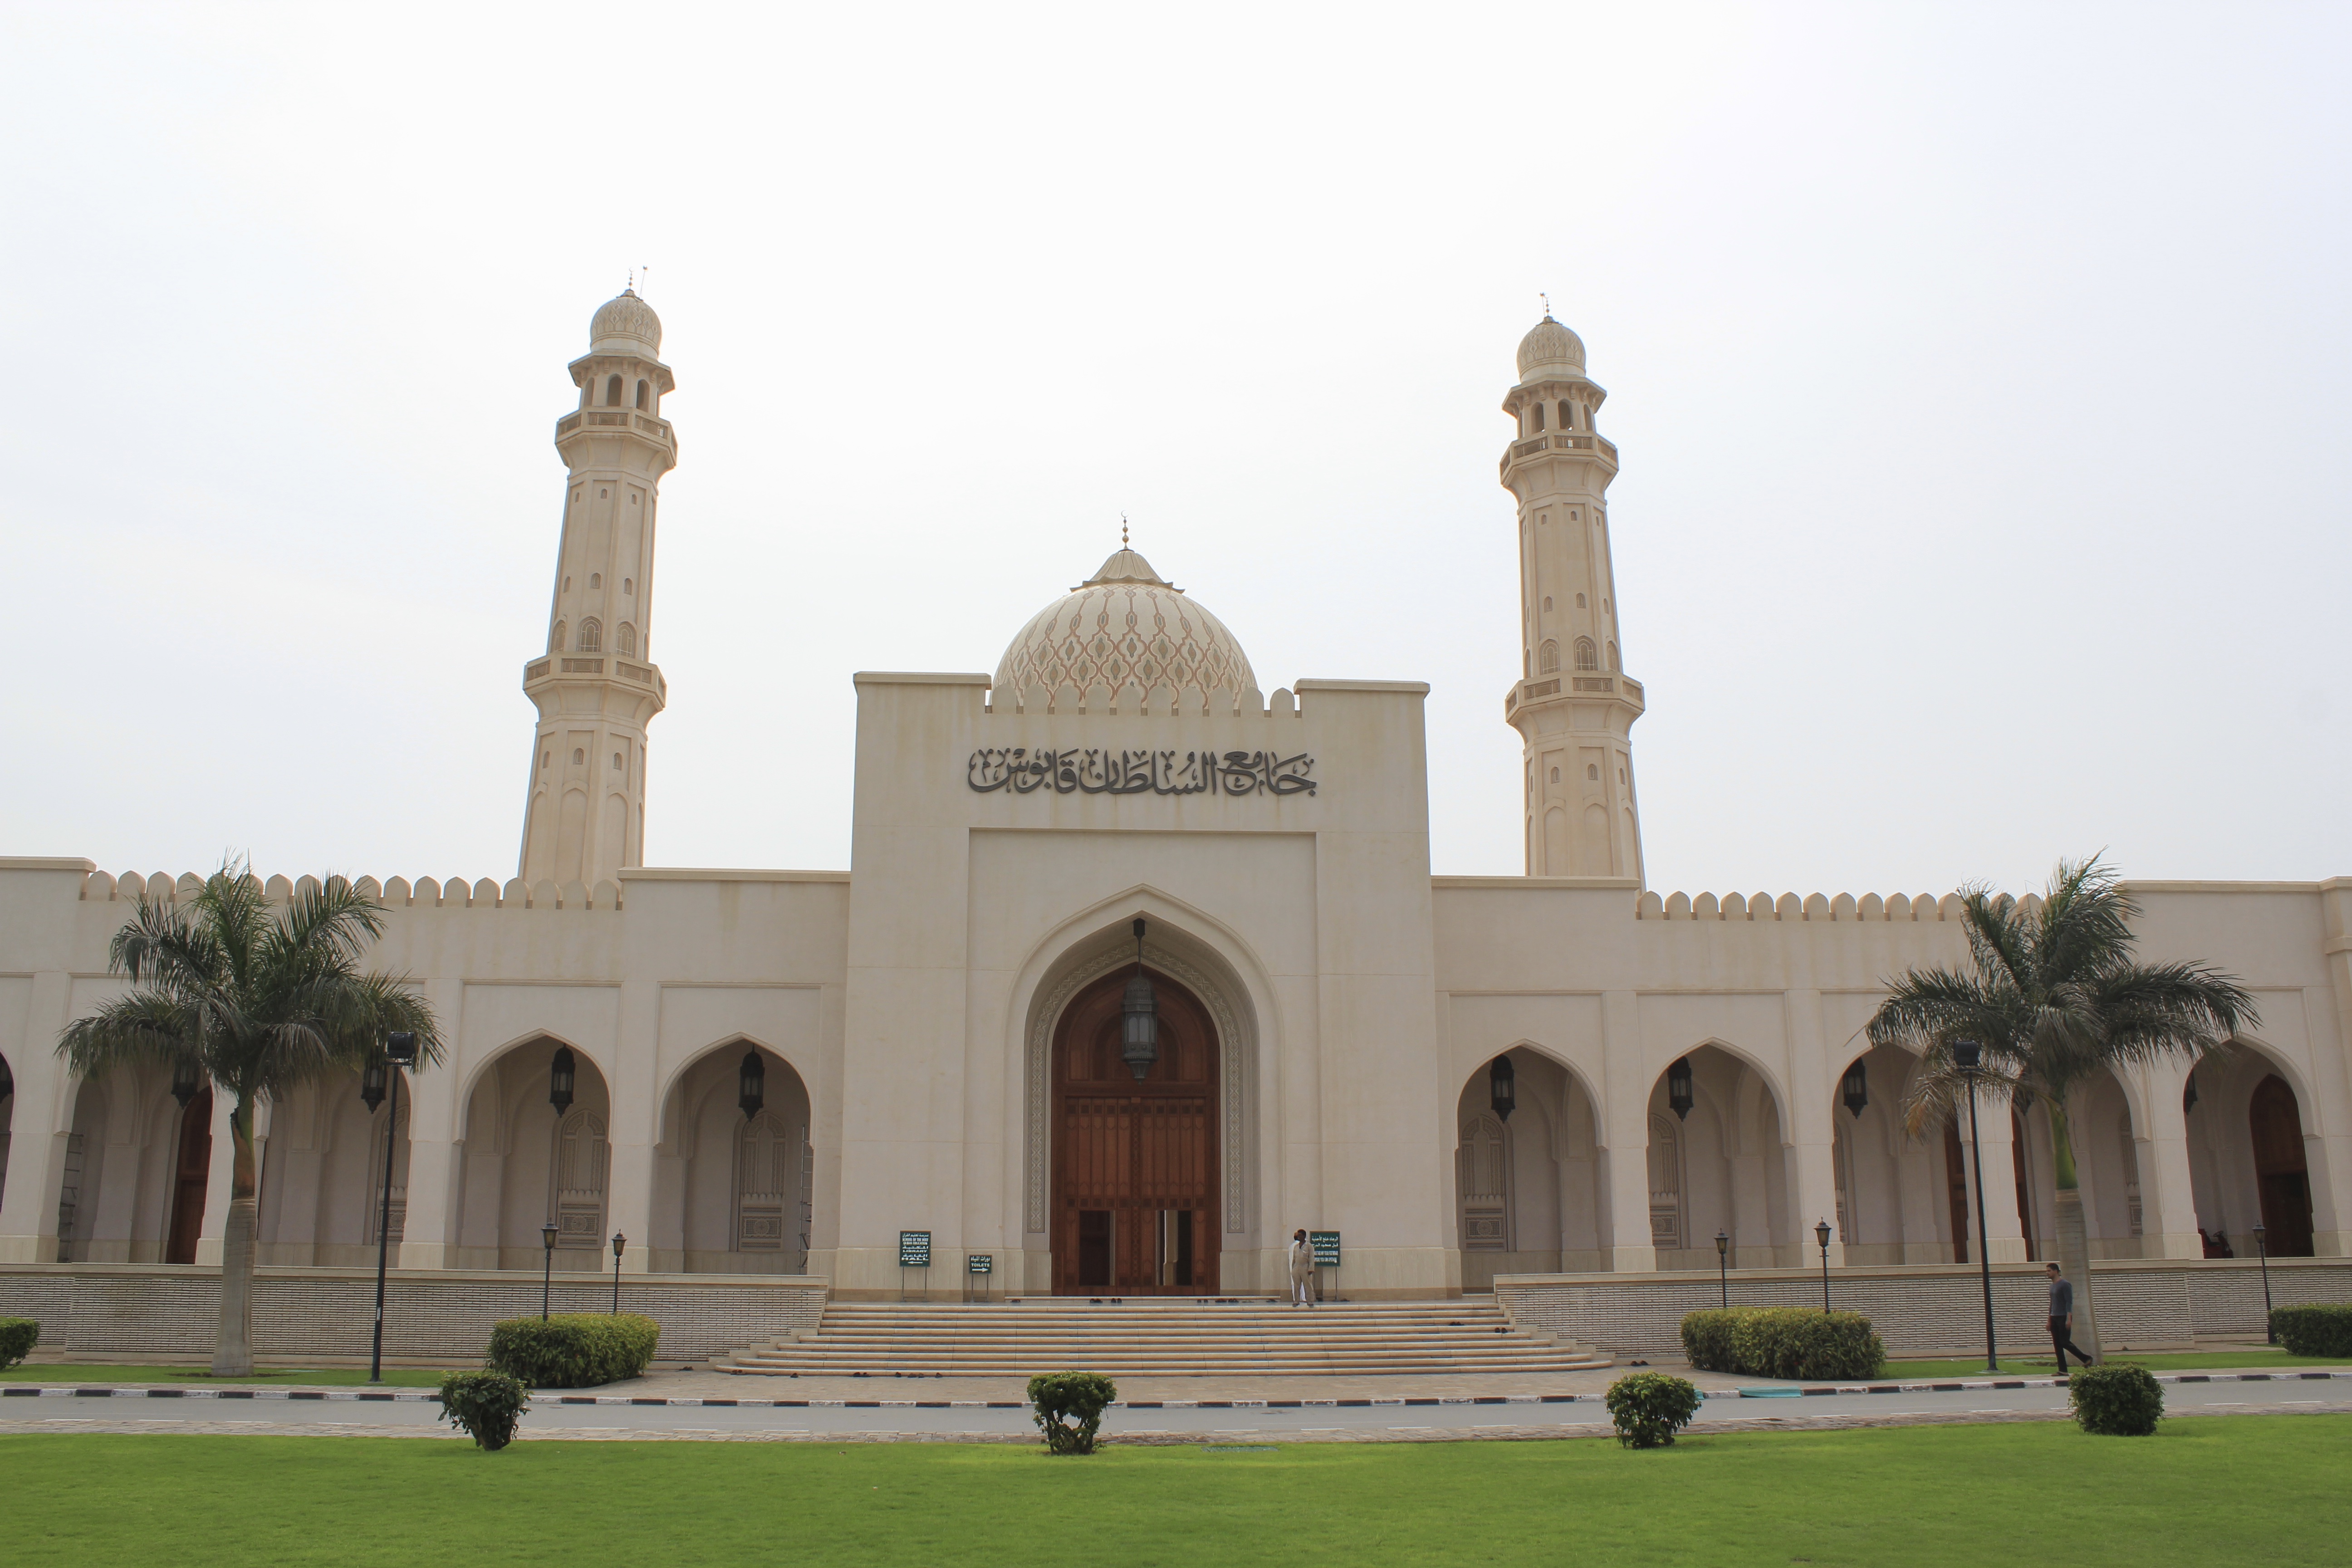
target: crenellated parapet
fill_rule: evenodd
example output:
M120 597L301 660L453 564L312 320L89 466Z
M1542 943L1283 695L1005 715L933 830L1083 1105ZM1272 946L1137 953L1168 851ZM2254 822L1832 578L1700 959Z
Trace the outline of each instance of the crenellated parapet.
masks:
M1858 899L1845 892L1835 896L1757 893L1753 895L1702 893L1695 897L1680 891L1663 897L1652 890L1639 895L1635 918L1648 921L1899 922L1959 921L1965 918L1965 906L1959 893L1882 896L1872 892ZM2040 910L2042 900L2030 893L2016 902L2029 917Z
M530 885L518 878L503 883L486 878L468 883L464 878L411 879L396 876L383 881L365 876L350 884L362 896L390 909L517 909L610 911L620 910L624 900L618 884L602 879L592 889L575 881L560 885L547 879ZM93 870L83 878L81 901L135 903L143 897L150 903L174 904L194 898L206 880L196 873L143 875L131 870L119 875ZM274 902L286 903L298 893L311 892L346 879L272 875L261 883L266 896Z

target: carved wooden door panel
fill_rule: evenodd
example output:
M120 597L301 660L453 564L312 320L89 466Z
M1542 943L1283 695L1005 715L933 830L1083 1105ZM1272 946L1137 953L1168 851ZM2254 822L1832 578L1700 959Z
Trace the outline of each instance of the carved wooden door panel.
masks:
M1147 968L1159 1007L1160 1056L1139 1081L1120 1058L1121 998L1134 970L1122 966L1071 1002L1056 1029L1053 1055L1053 1239L1056 1293L1094 1295L1208 1294L1217 1290L1216 1038L1205 1009L1182 986Z

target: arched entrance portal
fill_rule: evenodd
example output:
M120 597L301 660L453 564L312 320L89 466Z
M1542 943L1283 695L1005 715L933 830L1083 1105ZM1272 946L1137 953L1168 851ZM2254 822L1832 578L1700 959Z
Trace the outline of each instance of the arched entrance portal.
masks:
M2294 1091L2279 1075L2265 1076L2252 1092L2249 1114L2259 1203L2269 1254L2281 1257L2310 1257L2314 1250L2311 1192L2300 1117Z
M1171 1295L1214 1294L1219 1287L1218 1038L1208 1011L1186 987L1147 966L1158 1010L1158 1058L1139 1081L1121 1059L1123 994L1135 970L1123 965L1076 995L1055 1026L1052 1051L1053 1248L1055 1291L1062 1294Z

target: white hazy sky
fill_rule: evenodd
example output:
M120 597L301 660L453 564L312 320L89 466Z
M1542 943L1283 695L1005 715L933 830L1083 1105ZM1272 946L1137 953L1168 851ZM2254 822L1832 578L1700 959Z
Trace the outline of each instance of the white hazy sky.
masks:
M0 854L88 855L110 870L200 870L239 849L265 871L510 877L530 750L520 666L541 648L563 485L551 437L592 310L643 263L678 384L650 641L672 695L652 732L647 858L661 865L846 865L856 669L990 669L1014 629L1113 549L1122 510L1150 559L1235 629L1266 689L1315 676L1428 680L1435 868L1518 872L1517 741L1500 713L1518 663L1512 501L1495 481L1513 352L1544 290L1585 341L1624 468L1611 495L1625 660L1652 705L1633 736L1653 887L1911 892L2038 880L2057 856L2105 848L2136 877L2305 879L2352 871L2347 426L2352 426L2352 9L2317 5L1114 7L36 5L0 9L0 360L9 374L0 521L16 653L0 696Z

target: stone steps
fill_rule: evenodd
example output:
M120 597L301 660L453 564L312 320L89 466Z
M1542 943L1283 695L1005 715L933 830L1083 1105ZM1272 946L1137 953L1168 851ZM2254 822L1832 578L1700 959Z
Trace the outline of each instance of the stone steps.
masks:
M740 1351L718 1363L721 1370L752 1375L923 1375L1023 1376L1048 1371L1089 1370L1118 1375L1340 1375L1364 1373L1546 1373L1588 1370L1612 1364L1606 1355L1517 1329L1492 1303L1327 1303L1309 1310L1257 1302L1205 1305L1183 1299L1118 1302L1052 1299L983 1304L831 1302L814 1333Z

